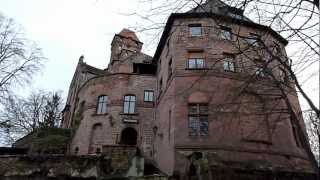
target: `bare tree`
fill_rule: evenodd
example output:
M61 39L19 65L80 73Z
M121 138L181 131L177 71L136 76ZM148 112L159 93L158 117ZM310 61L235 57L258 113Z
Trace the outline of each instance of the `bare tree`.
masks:
M25 38L21 28L11 19L4 16L0 14L0 101L7 99L12 92L14 88L29 82L31 79L32 75L40 69L45 58L43 56L40 48L33 42Z
M56 92L51 92L37 91L31 93L27 98L19 97L10 97L4 104L4 108L0 112L0 121L4 124L0 128L3 132L2 134L6 135L6 141L10 144L18 138L20 138L25 135L34 131L39 128L48 127L58 127L60 119L60 114L62 110L62 99L60 93Z

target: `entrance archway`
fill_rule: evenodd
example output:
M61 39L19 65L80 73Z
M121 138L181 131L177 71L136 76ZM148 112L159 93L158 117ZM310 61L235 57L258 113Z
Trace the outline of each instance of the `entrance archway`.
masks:
M127 145L136 145L137 143L137 132L134 128L128 127L129 128L125 128L122 132L121 135L121 139L120 144Z

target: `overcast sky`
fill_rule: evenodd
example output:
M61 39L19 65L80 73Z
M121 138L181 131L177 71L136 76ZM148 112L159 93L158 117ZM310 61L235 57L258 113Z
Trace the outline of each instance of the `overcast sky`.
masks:
M63 90L65 96L71 80L79 57L83 54L85 57L85 62L99 68L106 68L110 57L110 44L115 33L118 33L122 28L134 26L141 23L141 19L136 16L126 16L122 14L128 14L143 10L147 10L146 4L138 3L140 0L0 0L0 12L6 16L12 18L19 24L23 26L27 37L37 43L43 50L44 56L48 58L42 73L35 76L33 84L21 90L23 93L30 89ZM314 101L317 102L319 89L318 76L310 78L307 76L307 81L303 80L305 88ZM155 44L154 42L154 46L142 49L149 55L153 55ZM148 38L138 33L140 40L146 42ZM319 68L315 68L311 73L317 73ZM287 48L289 54L294 48ZM301 101L305 109L306 107L305 102Z
M45 57L48 58L42 73L35 76L32 86L23 90L35 88L50 90L63 90L66 94L77 63L79 56L83 54L87 63L100 68L106 68L109 60L110 52L110 44L115 33L118 33L122 28L135 25L139 18L132 16L125 16L124 13L131 13L140 8L140 4L133 0L0 0L0 12L6 16L12 18L24 28L27 38L36 42L42 49ZM148 50L148 54L153 55L153 51Z

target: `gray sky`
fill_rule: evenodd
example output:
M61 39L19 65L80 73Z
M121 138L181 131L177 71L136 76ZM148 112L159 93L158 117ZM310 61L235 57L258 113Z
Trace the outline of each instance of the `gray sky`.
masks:
M87 63L100 68L106 68L109 60L110 52L110 44L115 33L118 33L123 27L139 26L143 20L135 16L125 16L124 13L128 14L143 10L150 8L146 4L138 3L140 0L0 0L0 12L9 17L14 18L17 23L23 25L27 37L35 42L43 49L44 55L48 60L42 72L35 76L33 84L28 87L23 88L20 92L24 93L28 90L35 88L49 90L63 90L65 96L68 90L69 84L72 78L79 56L83 54ZM307 92L315 102L318 102L319 87L318 74L318 67L315 63L315 67L308 71L308 73L316 73L316 75L310 78L309 75L299 74L305 88ZM144 48L143 51L152 56L154 51L155 43L150 47ZM148 37L138 33L140 40L148 44ZM295 48L289 45L287 49L289 56ZM307 108L306 103L301 98L301 103L304 109Z
M33 83L30 87L25 87L22 92L33 88L37 88L49 90L63 90L65 95L66 94L77 63L79 56L83 54L87 63L100 68L106 68L109 60L110 50L110 44L115 33L118 33L122 28L136 25L134 24L140 19L133 16L126 16L122 13L130 13L140 8L138 3L134 0L40 0L0 0L0 12L6 16L12 18L24 28L27 38L34 41L42 48L44 55L48 60L45 64L45 69L34 78ZM154 53L149 51L150 56Z

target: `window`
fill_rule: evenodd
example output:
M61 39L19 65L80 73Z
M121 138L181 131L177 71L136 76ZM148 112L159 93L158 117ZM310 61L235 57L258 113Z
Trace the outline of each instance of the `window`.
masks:
M226 55L226 56L223 61L223 65L224 71L236 72L235 71L235 66L234 57L230 55Z
M232 32L231 28L223 26L220 26L221 32L220 36L221 36L222 39L227 40L232 40Z
M203 136L207 136L208 134L208 105L206 104L189 104L188 108L189 108L188 112L189 130L189 136L199 136L197 135Z
M252 46L257 46L255 47L259 46L259 42L258 41L260 38L260 36L256 34L252 33L249 34L251 35L247 38L246 39L247 43Z
M131 114L135 113L135 107L136 97L133 95L126 95L124 98L124 108L123 110L125 114Z
M189 25L189 33L191 37L197 37L202 36L202 29L201 24L193 24Z
M102 95L98 97L98 100L96 112L98 114L103 114L107 113L107 108L108 96Z
M204 62L203 53L201 52L190 52L188 56L187 67L189 69L203 69L205 67Z
M154 92L150 90L145 90L144 93L144 101L147 102L153 102Z
M255 72L256 75L260 77L265 77L266 75L266 71L261 67L256 67Z

